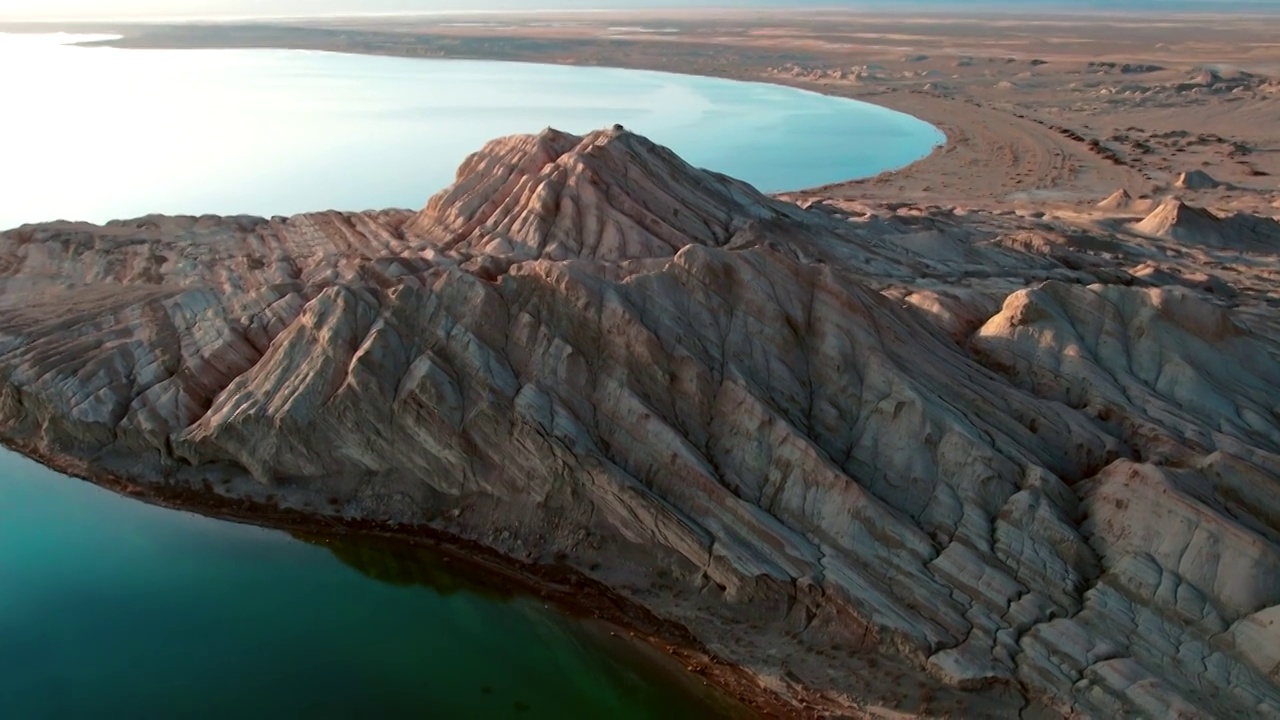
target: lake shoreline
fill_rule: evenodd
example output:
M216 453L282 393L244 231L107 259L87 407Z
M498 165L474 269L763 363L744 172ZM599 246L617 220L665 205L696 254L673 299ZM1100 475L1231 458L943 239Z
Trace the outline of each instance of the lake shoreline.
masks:
M945 135L945 143L914 163L874 176L776 192L782 197L896 202L905 195L936 203L994 210L1038 207L1050 202L1089 207L1117 188L1172 182L1180 165L1207 160L1219 173L1238 181L1280 173L1280 162L1258 155L1232 166L1218 157L1192 158L1149 143L1123 158L1099 142L1107 130L1120 130L1137 121L1166 125L1162 107L1112 95L1103 106L1077 97L1095 72L1120 72L1125 67L1198 67L1197 63L1224 63L1258 72L1272 56L1239 39L1245 33L1267 34L1278 16L1168 12L1162 31L1149 30L1137 14L1104 13L1112 23L1099 25L1097 12L1062 10L1054 16L1062 31L1061 47L1036 41L1042 21L1032 13L939 10L912 12L910 20L918 35L898 37L903 15L891 9L798 12L783 10L602 11L598 13L492 13L478 25L470 15L419 17L368 17L212 22L0 22L0 32L112 34L119 37L87 44L126 49L276 49L422 59L460 59L642 70L783 86L876 105L927 122ZM1233 106L1241 97L1214 98L1189 116L1207 132L1242 138L1246 144L1266 144L1242 109L1265 109L1266 96ZM618 32L618 25L675 27L675 33ZM1249 197L1230 198L1253 209ZM1213 43L1202 36L1212 28Z
M438 54L425 55L385 48L343 45L336 40L290 37L291 33L262 36L261 29L286 30L292 29L258 23L217 25L186 23L145 25L112 23L64 24L30 24L25 32L55 32L108 34L117 37L70 43L74 47L150 50L288 50L409 59L444 60L469 60L572 67L597 67L624 70L638 70L769 85L809 91L830 97L863 102L907 115L932 126L944 136L945 141L937 144L926 154L905 165L878 173L875 178L896 177L914 173L918 165L941 158L948 147L965 140L966 136L961 127L967 123L962 108L958 117L955 103L903 93L881 93L847 92L845 88L808 82L785 76L762 74L762 68L749 66L729 72L714 72L678 62L673 64L643 54L634 61L601 61L589 53L553 54L549 51L538 51L529 56L512 56L502 52L442 51ZM779 191L770 194L781 195L855 186L872 178L860 177ZM0 24L0 32L16 31L21 25ZM238 41L237 34L247 30L256 39Z
M716 657L680 623L660 618L640 604L569 567L523 562L476 542L427 526L414 526L306 512L245 498L234 498L172 484L138 482L97 468L82 459L47 451L4 435L0 440L2 446L63 475L149 505L220 520L317 538L383 539L429 549L467 580L544 600L571 618L600 622L683 665L688 672L763 718L808 717L795 714L799 708L759 683L750 671Z
M74 43L120 36L103 33L85 36L43 35L2 34L4 52L37 52L50 68L51 80L37 85L17 77L6 80L8 91L36 103L58 102L48 89L57 88L88 105L110 106L113 100L96 89L110 85L111 74L154 73L154 82L179 87L161 102L172 110L160 115L126 106L111 124L97 123L74 133L42 155L17 151L15 159L38 176L0 214L0 228L61 219L99 223L148 215L285 217L329 209L351 211L420 207L425 200L454 181L453 170L475 149L495 139L554 127L581 133L618 123L658 139L697 166L715 169L770 193L864 177L919 161L946 139L936 126L880 106L798 88L682 73L522 62L453 59L431 62L395 55L262 49L131 52ZM87 156L104 160L69 176L56 196L38 190L53 180L53 164L75 165ZM182 126L219 139L183 152ZM298 164L312 181L295 189L280 181ZM257 105L258 120L232 111L241 96ZM29 117L15 123L23 134L41 135L43 126ZM336 181L352 171L366 174L359 185ZM56 68L85 63L84 73L62 75ZM732 132L706 132L733 116ZM168 120L169 113L192 113L181 124ZM476 102L493 106L493 112L477 112ZM571 99L577 94L591 99L580 107ZM262 64L261 74L247 72L252 64ZM148 142L166 151L148 154ZM156 176L172 180L154 186Z

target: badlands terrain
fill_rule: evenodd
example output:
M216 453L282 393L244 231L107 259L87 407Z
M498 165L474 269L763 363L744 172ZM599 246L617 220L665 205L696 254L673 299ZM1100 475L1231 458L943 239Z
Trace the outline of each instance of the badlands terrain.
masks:
M910 168L861 181L767 197L616 126L581 137L554 131L495 140L466 160L455 183L420 209L286 217L149 217L97 226L53 221L0 233L0 420L6 442L55 466L155 498L272 523L284 513L473 543L530 575L555 566L662 619L653 641L684 645L694 669L752 699L762 713L802 717L1266 717L1280 715L1280 194L1280 23L1274 17L950 17L685 13L512 18L466 26L447 19L243 25L116 27L129 47L261 46L636 66L784 83L867 100L916 114L947 131L948 145Z

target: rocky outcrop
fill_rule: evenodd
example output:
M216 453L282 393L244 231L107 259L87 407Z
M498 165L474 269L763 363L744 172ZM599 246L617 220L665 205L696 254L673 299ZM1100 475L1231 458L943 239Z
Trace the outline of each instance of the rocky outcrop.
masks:
M1097 206L1102 209L1115 210L1123 210L1128 208L1133 201L1133 197L1123 188L1116 191L1105 199L1099 202Z
M1120 188L1095 206L1100 209L1121 213L1131 213L1135 214L1148 213L1154 208L1156 201L1147 196L1137 197L1132 196L1126 189Z
M1218 188L1221 184L1206 172L1202 170L1194 170L1179 173L1175 186L1182 189L1189 189L1194 190Z
M105 226L33 225L0 235L0 418L9 441L151 483L187 484L332 514L434 527L530 562L566 562L691 631L715 651L816 712L888 709L919 713L1241 716L1280 708L1273 644L1280 564L1280 371L1273 325L1224 309L1190 287L1160 287L1103 265L1122 241L1082 237L1038 219L793 205L684 163L669 151L620 128L579 137L553 131L495 141L466 161L456 183L418 212L324 213L287 218L147 218Z
M1190 205L1176 198L1168 198L1141 221L1134 225L1133 229L1145 235L1171 240L1186 244L1221 249L1274 250L1280 242L1280 223L1273 219L1241 213L1221 217L1207 210Z
M459 169L457 182L439 195L409 224L408 232L430 240L433 247L475 255L502 256L516 260L543 258L551 260L590 259L610 261L670 256L688 244L721 247L748 224L795 217L793 206L771 200L748 185L721 175L689 167L669 150L629 132L595 133L582 138L550 129L536 136L498 140L468 158Z

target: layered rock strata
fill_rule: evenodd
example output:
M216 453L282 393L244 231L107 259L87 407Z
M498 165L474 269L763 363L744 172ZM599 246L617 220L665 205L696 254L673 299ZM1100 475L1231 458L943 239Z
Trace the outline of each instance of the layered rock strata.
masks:
M191 485L333 514L431 527L484 543L519 560L567 563L690 630L724 659L745 666L797 704L797 713L1238 717L1280 715L1280 371L1275 314L1179 282L1195 261L1152 250L1185 241L1178 228L1225 245L1217 216L1166 203L1137 228L1089 226L937 208L797 205L686 164L668 150L618 128L579 137L553 131L495 141L465 161L456 182L419 212L321 213L285 218L151 217L99 226L71 223L26 226L0 235L0 413L7 440L44 456L74 459L146 483ZM1265 253L1270 236L1258 229L1246 244Z

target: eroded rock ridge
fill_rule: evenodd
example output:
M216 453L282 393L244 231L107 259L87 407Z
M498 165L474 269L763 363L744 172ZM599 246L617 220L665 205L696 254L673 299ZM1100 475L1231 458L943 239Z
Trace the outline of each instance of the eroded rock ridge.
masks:
M0 417L8 440L53 457L73 458L141 482L190 484L335 514L434 526L527 561L565 561L692 631L725 659L742 664L811 713L868 712L891 706L923 714L997 708L1003 714L1218 717L1276 715L1280 702L1280 372L1276 315L1205 258L1274 251L1271 219L1222 218L1171 199L1145 219L1090 224L928 207L786 202L685 163L668 150L618 128L579 137L553 131L495 141L474 155L422 212L318 213L287 218L151 217L99 226L71 223L26 226L0 235ZM891 699L890 688L915 681L929 688L911 708Z

